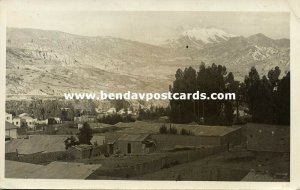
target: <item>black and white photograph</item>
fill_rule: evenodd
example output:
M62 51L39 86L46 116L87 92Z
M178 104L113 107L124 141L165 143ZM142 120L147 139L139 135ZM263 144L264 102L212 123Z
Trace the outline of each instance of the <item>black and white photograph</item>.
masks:
M152 10L146 11L124 10L35 10L7 10L5 22L5 104L5 122L1 123L3 137L5 127L4 174L5 179L65 179L97 181L103 180L118 181L159 181L277 182L291 182L291 75L298 74L291 70L290 57L291 44L290 39L291 12L269 11L175 11Z

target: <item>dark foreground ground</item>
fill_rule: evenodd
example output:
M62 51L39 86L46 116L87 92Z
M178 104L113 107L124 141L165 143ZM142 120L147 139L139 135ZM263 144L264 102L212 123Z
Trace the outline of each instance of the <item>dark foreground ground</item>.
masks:
M129 176L125 178L106 176L95 176L95 179L117 179L140 180L161 180L206 181L239 181L243 180L252 181L289 181L289 155L270 153L255 153L248 151L242 147L237 147L229 151L221 152L192 162L175 165L150 173L137 176Z

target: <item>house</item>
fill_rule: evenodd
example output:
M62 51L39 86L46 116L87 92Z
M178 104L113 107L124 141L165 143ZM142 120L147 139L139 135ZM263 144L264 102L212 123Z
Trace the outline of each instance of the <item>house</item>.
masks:
M5 114L5 121L10 122L8 123L12 123L12 114L6 113Z
M37 119L32 118L28 113L23 113L19 115L20 118L24 120L25 120L25 124L26 124L29 130L35 130L35 127L37 123Z
M65 111L69 111L71 109L67 107L63 108L65 107L61 108L60 109L60 110Z
M259 124L257 123L247 123L247 149L251 151L261 152L279 152L283 153L286 152L290 152L290 126L280 125Z
M150 134L124 134L118 138L116 143L116 147L117 151L115 152L119 152L122 154L145 154L150 153L154 151L156 147L156 144L154 140L152 138L151 140Z
M116 153L116 152L118 149L116 145L116 143L119 137L123 135L120 133L106 133L104 134L105 136L104 144L106 145L108 154L112 154Z
M221 146L225 148L231 147L240 144L242 141L242 131L241 127L237 126L227 127L229 126L209 126L203 125L175 124L157 123L149 122L135 121L137 122L125 123L120 122L114 125L122 129L118 132L128 134L151 134L151 138L155 140L157 144L157 150L162 150L171 149L178 145L181 146L192 146L196 147L206 146ZM178 133L177 135L169 134L165 134L159 133L160 129L164 124L168 129L171 127L177 129ZM180 131L184 129L193 135L180 135Z
M57 117L51 117L47 119L46 120L46 124L61 124L62 122L61 118Z
M90 142L92 143L90 144L96 145L94 144L99 145L103 145L105 141L105 136L101 135L93 135L93 136Z
M13 117L12 120L12 124L19 127L19 128L23 126L23 124L24 126L26 122L25 119L23 119L19 117Z
M116 108L109 108L106 112L106 114L110 115L113 114L117 113Z
M125 115L126 113L125 109L123 108L119 110L118 113L120 115Z
M159 134L161 133L152 134L151 136L157 143L157 150L168 150L173 149L178 146L185 147L194 147L211 146L222 147L228 149L233 146L238 145L242 142L242 131L240 127L213 126L197 125L175 124L171 126L176 128L179 134L175 135L171 134ZM186 131L190 131L193 135L180 135L180 130L185 129Z
M74 117L74 122L78 123L91 122L95 122L96 120L96 116L84 115L78 117Z
M45 120L37 120L37 123L35 124L42 125L47 125L48 123L47 119Z
M17 139L18 136L17 131L18 127L6 121L5 122L5 140L16 139Z

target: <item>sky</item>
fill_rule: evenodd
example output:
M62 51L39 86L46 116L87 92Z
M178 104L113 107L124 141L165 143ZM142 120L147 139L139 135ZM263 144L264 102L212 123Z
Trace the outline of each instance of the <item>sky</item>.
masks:
M64 32L86 36L109 36L127 39L153 44L161 44L170 39L174 39L180 36L184 31L196 28L217 28L238 36L248 36L259 33L262 33L274 39L289 38L289 13L263 12L187 12L172 12L164 11L158 12L136 11L132 12L128 11L18 11L16 12L12 11L7 13L7 26L19 28L32 28L48 30L56 30Z

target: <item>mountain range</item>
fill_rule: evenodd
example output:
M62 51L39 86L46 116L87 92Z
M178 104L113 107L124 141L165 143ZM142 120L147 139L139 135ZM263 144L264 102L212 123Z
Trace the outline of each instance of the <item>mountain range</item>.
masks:
M237 80L243 80L244 76L248 74L251 66L255 66L260 74L266 74L272 68L279 66L283 73L289 70L289 63L290 39L272 39L261 33L246 37L229 34L222 30L214 28L196 28L184 31L178 38L167 40L164 44L154 45L113 37L92 37L82 36L56 31L29 29L7 28L7 40L6 91L8 95L47 96L59 96L66 92L97 92L101 90L112 92L124 92L129 90L139 92L165 92L174 79L174 75L177 69L191 66L198 70L200 63L204 62L208 65L214 63L226 66L227 70L232 72Z

